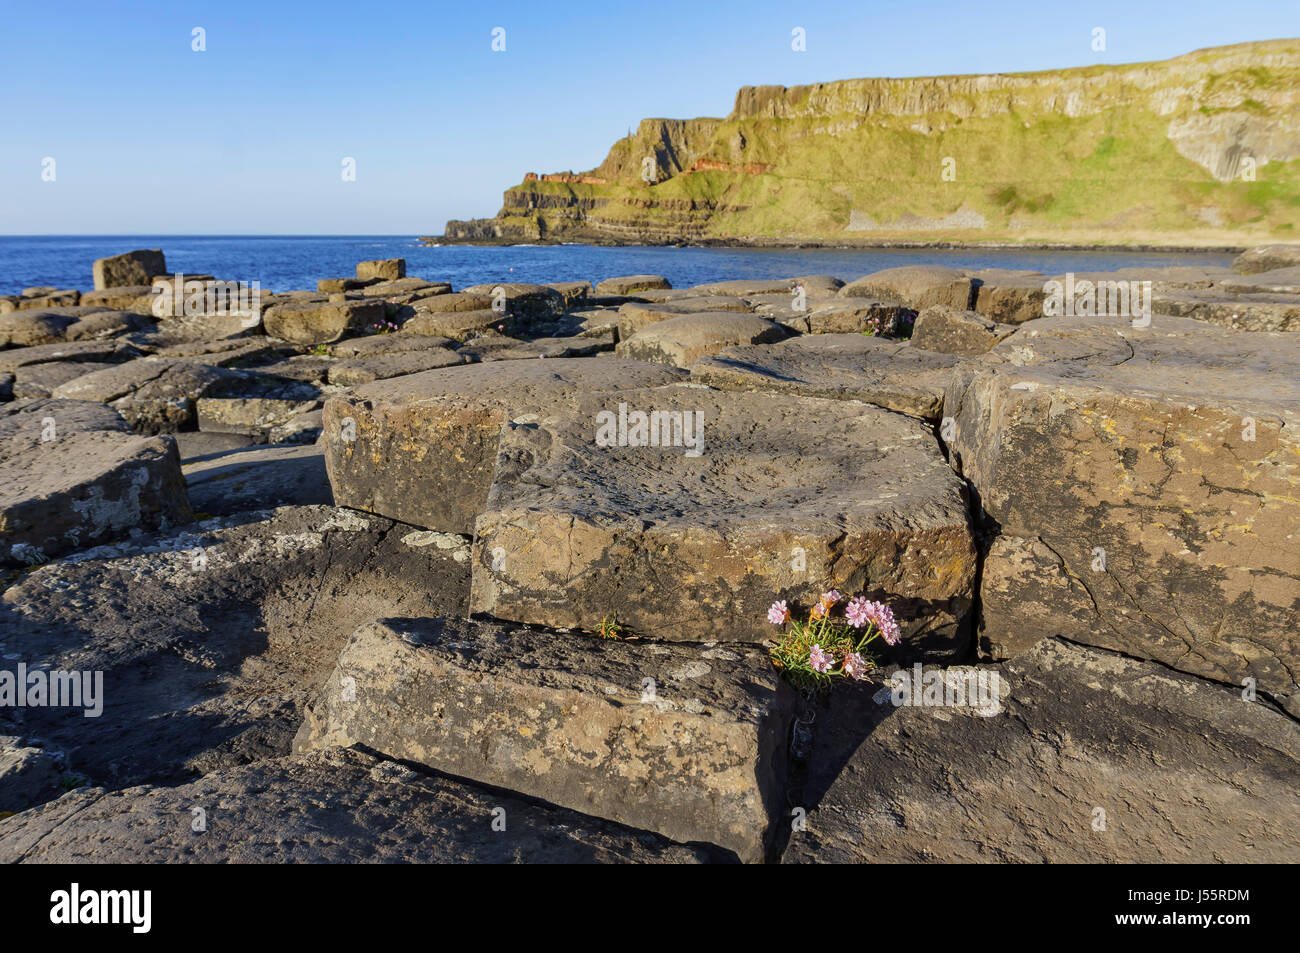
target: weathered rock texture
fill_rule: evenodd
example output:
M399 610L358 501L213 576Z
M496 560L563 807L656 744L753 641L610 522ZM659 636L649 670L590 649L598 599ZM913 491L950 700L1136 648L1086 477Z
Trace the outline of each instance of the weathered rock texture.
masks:
M475 518L483 510L491 483L499 432L504 423L548 401L581 391L609 391L680 379L682 372L635 361L575 359L511 361L435 370L365 385L327 402L324 417L327 464L336 502L431 529L464 533L472 532Z
M1001 596L985 626L985 641L1006 651L1058 633L1232 683L1252 677L1261 689L1284 697L1296 693L1300 579L1300 391L1296 384L1300 339L1286 334L1228 332L1184 319L1157 317L1146 330L1117 319L1048 319L1029 324L953 377L943 412L952 419L952 460L977 491L984 511L1002 535L1037 541L1029 548L994 550L990 581L1048 599L1047 607L1016 613Z
M164 253L159 249L133 251L112 257L96 260L93 264L93 284L96 291L128 287L149 286L153 278L167 273Z
M913 347L923 350L965 356L973 356L987 352L1016 329L1012 326L1000 324L973 311L963 311L939 306L926 309L917 317L910 340Z
M22 310L0 317L0 347L22 348L55 343L108 338L129 332L144 330L152 326L152 319L134 313L94 307L66 307Z
M650 646L451 619L422 620L388 619L358 628L295 741L295 749L358 744L393 757L532 796L588 814L655 831L678 841L715 843L745 861L761 861L784 802L785 752L794 697L761 651Z
M662 303L626 303L619 308L617 323L618 335L621 340L626 340L641 330L659 322L670 320L678 316L706 312L725 312L748 313L752 310L744 299L726 296L712 295L680 299Z
M78 791L39 809L0 822L0 863L118 863L316 863L707 863L706 851L673 845L662 838L448 779L422 775L400 764L348 749L329 749L302 757L274 759L221 770L179 787L141 786L113 792L97 789ZM504 817L504 831L492 826Z
M1232 263L1233 270L1243 274L1254 274L1282 268L1300 266L1300 243L1256 246L1242 253Z
M61 755L25 743L21 737L12 735L0 735L0 819L6 813L14 813L42 803L63 793L62 781L64 774Z
M331 365L328 372L329 383L350 387L379 380L403 376L427 370L464 364L469 360L466 355L443 348L428 348L420 350L382 353L371 356L342 360Z
M780 340L789 334L786 329L759 316L724 312L703 312L672 317L649 325L618 344L617 352L621 357L689 369L696 360L735 345L770 342Z
M356 267L356 278L361 279L376 279L387 281L402 279L406 277L406 260L401 258L392 259L374 260L360 262Z
M1047 297L1046 283L1049 279L1040 274L1026 275L999 269L989 269L974 272L974 291L970 308L998 323L1017 324L1045 316L1044 308Z
M74 378L54 388L51 396L62 399L103 401L117 409L136 432L145 434L166 433L191 427L195 420L197 399L247 381L249 376L239 371L188 361L162 360L149 358L115 365Z
M817 714L815 748L801 802L808 810L807 831L791 833L783 862L854 863L1294 863L1300 859L1300 817L1294 783L1300 768L1300 726L1265 703L1244 702L1239 691L1102 651L1048 640L1017 660L983 671L1000 676L1002 712L986 718L970 707L898 707L874 685L848 686Z
M899 301L916 310L939 306L964 310L971 306L975 293L973 280L960 271L940 266L916 265L887 269L858 279L845 285L837 293L843 298L868 298Z
M99 404L72 400L32 400L0 406L0 565L35 564L75 548L115 539L136 528L165 528L190 520L191 512L175 444L168 438L133 436L119 414Z
M651 275L639 275L608 278L598 282L595 287L596 295L627 295L646 290L661 289L671 289L671 285L667 279L661 276Z
M368 300L346 300L337 302L318 302L310 301L277 303L268 310L263 319L267 334L293 343L311 345L336 341L348 332L360 332L370 325L385 320L384 302Z
M733 347L697 361L691 368L691 380L726 390L765 390L807 396L861 401L913 416L939 420L950 372L961 360L957 356L921 349L907 342L859 334L821 334L796 337L770 345Z
M808 607L831 585L845 592L875 591L892 601L905 624L905 650L949 656L962 650L961 623L971 601L975 561L963 487L945 466L928 427L866 404L761 393L739 394L682 384L580 398L503 429L495 476L484 514L476 521L472 608L498 617L539 624L596 628L605 615L615 615L634 632L671 640L765 640L773 632L764 615L775 598ZM656 437L678 446L597 445L602 413L616 420L622 411L659 412ZM676 431L664 414L693 414L700 441L691 444L685 415Z
M213 770L288 753L306 706L333 668L340 650L355 627L376 617L463 615L468 584L468 544L459 537L423 532L380 518L321 505L242 513L84 551L33 570L6 591L0 604L0 640L6 652L32 667L103 673L103 715L91 719L75 708L25 708L24 731L67 755L68 769L111 789L143 783L178 784Z

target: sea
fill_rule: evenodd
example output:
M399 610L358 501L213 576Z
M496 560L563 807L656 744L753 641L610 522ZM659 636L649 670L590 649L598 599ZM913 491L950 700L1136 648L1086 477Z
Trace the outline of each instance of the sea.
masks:
M595 282L608 277L637 274L663 275L677 288L729 279L768 279L827 274L847 281L886 268L915 264L938 264L967 269L995 268L1036 270L1048 275L1109 270L1131 266L1190 265L1227 265L1234 256L1231 252L1191 251L1057 250L1015 248L803 249L560 245L483 247L459 245L425 246L414 236L0 236L0 294L14 294L31 285L91 290L93 260L140 248L162 248L170 272L213 275L221 280L256 281L266 291L315 290L318 279L353 276L357 261L405 257L409 276L449 282L457 289L475 284L513 281L537 283L582 280Z

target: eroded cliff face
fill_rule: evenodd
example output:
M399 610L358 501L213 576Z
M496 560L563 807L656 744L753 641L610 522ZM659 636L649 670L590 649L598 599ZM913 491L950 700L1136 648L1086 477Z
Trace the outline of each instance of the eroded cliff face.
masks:
M448 223L445 241L577 241L627 243L742 241L757 243L935 241L1027 241L1243 244L1274 238L1294 238L1300 223L1300 40L1277 40L1208 49L1160 62L1005 75L845 80L804 87L742 87L726 119L646 119L590 172L535 176L506 191L502 211L493 219Z
M670 119L646 119L641 122L635 134L618 142L594 173L610 182L633 185L645 181L648 159L653 159L651 177L663 179L689 171L694 161L712 147L717 130L722 121L717 119L674 120Z

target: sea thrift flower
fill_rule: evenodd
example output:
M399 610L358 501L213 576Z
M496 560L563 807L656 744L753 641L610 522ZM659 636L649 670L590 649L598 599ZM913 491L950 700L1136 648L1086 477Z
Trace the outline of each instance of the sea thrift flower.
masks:
M860 596L851 600L846 607L846 617L850 625L856 628L863 628L870 619L866 608L867 600Z
M865 609L868 619L876 624L883 639L890 645L897 645L901 639L901 633L891 609L882 602L866 602Z
M769 621L777 626L783 624L788 620L790 615L786 601L779 601L773 603L769 609L768 616Z
M810 614L810 617L814 619L820 619L827 615L827 609L824 603L820 602L812 607Z
M833 663L833 657L822 649L819 644L815 644L811 647L810 654L810 664L813 669L818 672L823 673L827 672Z
M829 611L841 598L841 594L836 590L832 589L821 596L821 604L825 610Z
M856 680L860 680L866 677L867 671L867 664L863 656L855 652L847 654L844 660L843 669L844 673Z

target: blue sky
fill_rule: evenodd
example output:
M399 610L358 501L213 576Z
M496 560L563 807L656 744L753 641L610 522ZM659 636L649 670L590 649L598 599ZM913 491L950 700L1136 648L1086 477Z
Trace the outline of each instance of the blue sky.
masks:
M584 170L599 164L611 144L644 117L725 116L742 84L792 85L855 77L1018 71L1165 58L1209 45L1300 35L1300 4L1276 0L1220 2L784 2L716 0L587 3L291 2L59 2L0 2L0 234L439 234L447 219L495 215L504 190L530 171ZM356 182L341 181L342 158L356 159ZM1092 29L1107 30L1106 52L1091 50ZM806 30L807 52L790 49L794 27ZM55 182L41 181L42 159L54 158ZM206 31L206 52L191 50L196 26ZM490 48L495 27L505 29L505 52Z

